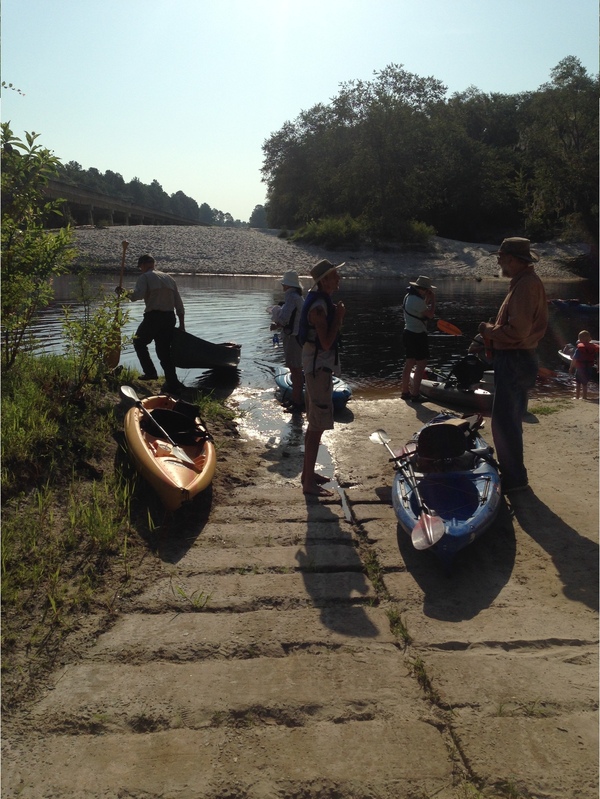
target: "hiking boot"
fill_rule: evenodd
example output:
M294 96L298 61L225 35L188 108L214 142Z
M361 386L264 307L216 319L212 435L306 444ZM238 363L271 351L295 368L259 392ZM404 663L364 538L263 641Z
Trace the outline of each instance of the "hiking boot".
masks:
M284 413L290 413L294 414L301 413L305 410L305 406L293 403L289 403L291 404L286 405L284 409Z
M138 379L141 381L150 381L159 379L157 374L142 374Z

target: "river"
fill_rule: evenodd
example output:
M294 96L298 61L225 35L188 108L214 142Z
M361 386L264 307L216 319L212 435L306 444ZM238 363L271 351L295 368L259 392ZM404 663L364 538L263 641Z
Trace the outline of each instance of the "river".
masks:
M186 311L186 327L189 332L213 342L234 341L243 345L238 384L255 390L272 387L272 371L268 366L283 364L283 347L274 347L267 308L283 298L280 285L274 277L176 275ZM341 354L343 377L350 383L356 396L396 396L403 364L401 345L402 318L401 307L405 285L396 279L360 279L344 279L337 297L344 300L347 310L343 333ZM460 328L465 335L461 337L449 336L438 331L433 323L430 336L431 364L440 369L446 369L465 352L479 322L493 316L506 293L508 281L497 279L470 281L455 279L438 279L436 283L437 315ZM598 338L598 316L567 315L551 310L549 328L539 348L540 363L547 368L565 370L556 353L565 343L575 341L579 330L587 327L594 338ZM34 330L44 351L61 352L63 348L62 323L64 305L77 308L77 279L71 276L63 276L55 280L55 302L40 315ZM545 281L548 296L570 298L575 290L581 302L596 302L593 286L585 282ZM132 335L140 321L144 310L142 302L129 305L131 317L124 331L125 335ZM92 291L112 291L114 287L104 274L90 279ZM140 368L132 346L128 345L122 351L121 364ZM197 370L179 370L179 378L190 386L203 374Z

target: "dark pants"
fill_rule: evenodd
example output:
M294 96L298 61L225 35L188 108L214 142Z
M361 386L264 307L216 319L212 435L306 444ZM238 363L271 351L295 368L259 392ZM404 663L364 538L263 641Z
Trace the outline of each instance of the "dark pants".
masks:
M524 463L522 419L527 409L528 391L535 383L538 370L538 362L535 350L494 350L494 375L495 387L492 411L491 427L496 451L496 456L499 463L503 484L506 488L527 484L527 472Z
M175 312L151 311L145 313L143 319L134 336L133 344L144 374L151 377L157 375L157 371L148 350L148 346L153 340L155 343L156 353L164 373L167 383L176 385L178 381L176 371L171 358L171 344L176 323Z

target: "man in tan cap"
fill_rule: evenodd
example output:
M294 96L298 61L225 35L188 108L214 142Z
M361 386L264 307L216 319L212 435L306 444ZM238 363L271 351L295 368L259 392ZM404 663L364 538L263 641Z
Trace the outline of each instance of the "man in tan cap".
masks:
M331 296L339 287L340 279L339 270L344 264L335 265L327 260L320 260L310 271L314 284L304 303L300 319L299 339L303 346L303 365L306 389L306 399L308 427L305 436L305 449L303 470L301 480L304 494L319 496L332 496L333 492L324 488L322 484L326 479L315 473L315 468L322 434L325 430L333 428L333 374L340 375L340 366L338 350L338 336L345 314L344 302L332 303Z
M482 322L478 327L487 349L492 349L495 386L491 425L497 458L500 466L503 494L528 489L528 477L524 462L522 419L527 409L528 391L534 384L538 372L537 347L546 332L548 320L547 299L543 284L532 265L539 260L538 254L530 248L530 240L519 237L511 237L503 240L499 250L491 254L496 255L503 275L511 279L508 293L500 308L495 321L491 323Z

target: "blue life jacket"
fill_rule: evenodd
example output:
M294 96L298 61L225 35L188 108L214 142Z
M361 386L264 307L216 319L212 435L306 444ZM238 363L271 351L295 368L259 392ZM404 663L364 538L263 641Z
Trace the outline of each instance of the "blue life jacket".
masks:
M333 323L335 316L335 307L329 294L320 290L313 290L308 293L303 305L299 325L299 331L297 337L298 342L302 347L307 341L315 344L315 352L314 363L316 363L317 354L319 349L322 349L314 325L311 325L308 320L308 315L315 302L319 299L324 299L326 306L327 324L329 328ZM338 357L338 340L337 337L334 346L336 364ZM314 338L310 335L312 330Z

